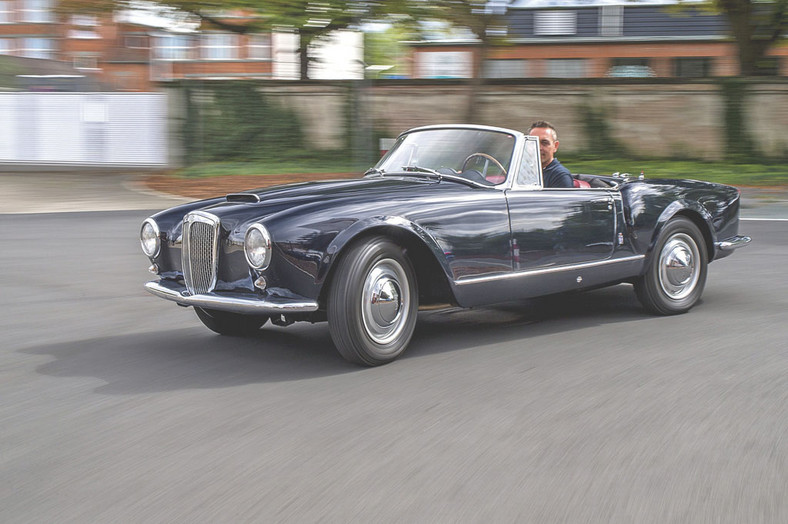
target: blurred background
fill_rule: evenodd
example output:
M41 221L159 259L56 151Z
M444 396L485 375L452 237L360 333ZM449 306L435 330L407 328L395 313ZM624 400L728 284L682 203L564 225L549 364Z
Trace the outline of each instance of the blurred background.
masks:
M594 162L605 158L705 163L719 162L782 166L788 157L788 47L786 38L788 1L719 0L500 0L282 1L237 0L148 2L132 0L0 0L0 161L1 165L133 166L193 173L348 172L373 165L387 141L413 126L441 123L477 123L526 130L533 120L550 120L558 129L562 157L593 168ZM784 181L786 174L770 167L773 180Z

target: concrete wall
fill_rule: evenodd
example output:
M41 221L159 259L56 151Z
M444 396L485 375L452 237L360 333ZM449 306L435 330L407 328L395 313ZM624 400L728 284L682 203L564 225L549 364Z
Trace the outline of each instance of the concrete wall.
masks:
M595 136L587 131L583 108L591 108L607 122L610 136L633 153L657 157L687 157L717 161L724 157L726 144L725 121L725 101L721 86L713 81L684 83L669 81L585 81L532 81L524 82L500 81L480 86L475 98L477 123L524 130L535 120L549 120L558 128L563 152L578 152L593 149ZM268 82L260 82L260 90L298 114L311 147L328 150L345 147L350 125L361 126L376 133L393 137L405 130L416 126L443 123L464 123L471 89L467 83L460 81ZM762 153L771 156L784 156L788 151L788 81L778 79L750 84L746 118L750 133ZM367 119L350 124L348 109L354 97L361 97L362 113Z

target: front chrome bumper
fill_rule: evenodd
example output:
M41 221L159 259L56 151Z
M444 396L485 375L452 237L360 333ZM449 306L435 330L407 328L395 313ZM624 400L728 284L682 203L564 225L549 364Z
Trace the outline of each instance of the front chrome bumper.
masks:
M190 295L184 286L172 281L161 280L148 282L144 286L147 291L158 297L173 301L183 306L193 306L244 314L253 314L268 315L294 313L306 313L316 311L319 307L317 302L307 299L269 296L264 298L252 298L244 294L227 292L198 294Z
M742 247L750 243L752 239L748 236L742 236L738 235L721 241L715 242L715 247L721 251L731 251L740 247Z

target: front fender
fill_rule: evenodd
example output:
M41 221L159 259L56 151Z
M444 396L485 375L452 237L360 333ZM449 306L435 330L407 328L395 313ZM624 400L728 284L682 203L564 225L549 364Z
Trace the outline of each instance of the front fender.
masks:
M363 219L356 222L336 235L327 248L318 272L318 283L322 284L330 273L336 260L340 257L344 249L355 239L365 234L378 230L385 230L399 232L418 239L430 252L440 266L447 278L450 274L447 258L435 238L426 230L410 220L397 216L376 216Z

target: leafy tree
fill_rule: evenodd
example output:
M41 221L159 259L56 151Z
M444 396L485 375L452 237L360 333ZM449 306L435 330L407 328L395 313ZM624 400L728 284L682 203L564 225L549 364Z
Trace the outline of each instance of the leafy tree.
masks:
M238 33L257 32L264 30L287 29L296 31L299 36L300 75L302 80L308 78L309 58L309 47L334 31L360 26L364 21L378 19L391 12L406 12L408 2L404 0L230 0L165 0L155 3L132 0L60 0L59 9L65 13L84 12L102 12L133 8L158 6L160 11L165 12L168 7L171 13L189 13L203 24Z
M389 26L384 30L365 32L364 43L364 61L367 65L374 66L391 66L391 69L385 70L389 74L402 74L406 72L400 70L401 64L401 57L406 52L405 47L401 42L409 39L407 30L402 27L398 24L394 24Z
M738 46L741 74L746 75L758 74L762 62L768 50L788 29L788 0L779 0L772 2L757 2L753 0L717 0L719 6L726 14L731 25L731 30Z
M478 121L478 95L480 87L484 80L484 68L493 45L505 42L505 20L506 6L511 0L431 0L426 7L423 2L416 0L411 6L410 13L450 23L453 27L468 29L478 41L477 51L473 60L465 117L466 122L471 123Z
M762 65L769 49L779 40L788 29L788 0L707 0L706 4L724 13L729 22L732 35L737 45L740 68L740 74L746 76L762 74L763 70ZM686 0L679 0L680 3L687 4Z

